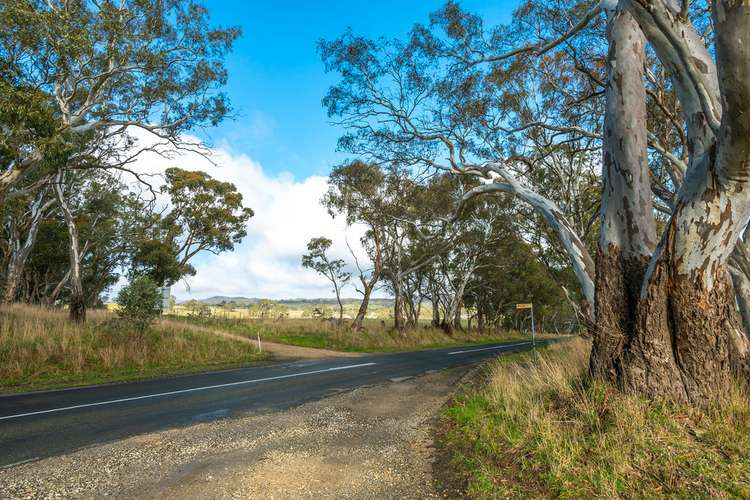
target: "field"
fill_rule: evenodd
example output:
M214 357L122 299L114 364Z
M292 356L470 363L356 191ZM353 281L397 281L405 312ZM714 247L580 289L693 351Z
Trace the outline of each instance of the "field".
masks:
M90 311L87 323L82 326L67 321L67 311L54 311L32 306L13 305L0 308L0 390L21 390L127 380L152 376L244 365L262 360L263 356L252 345L194 331L189 326L156 324L141 338L134 335L116 321L114 315L106 311Z
M348 321L341 324L333 320L303 319L244 319L219 316L200 318L184 316L171 316L171 319L240 335L253 339L260 335L260 339L293 345L353 352L389 352L443 347L456 345L479 344L520 340L528 340L529 337L519 332L505 331L481 336L477 332L456 331L452 337L440 329L431 327L425 322L415 329L405 331L401 333L393 329L390 322L371 319L365 321L363 331L351 331Z
M538 359L530 354L499 358L489 365L485 378L456 398L441 420L440 444L450 485L465 490L469 498L559 497L568 498L746 498L750 497L750 399L745 391L736 386L732 398L724 406L700 410L621 394L601 384L588 382L585 376L589 346L584 340L578 339L570 342L561 342L545 350Z
M267 318L310 319L315 315L316 308L325 317L329 318L338 317L338 306L329 302L289 301L285 303L275 302L267 313L262 314ZM227 319L260 319L261 313L256 306L223 305L204 303L192 304L187 303L175 305L169 312L173 315L180 316L194 315L196 311L196 306L200 307L205 311L209 311L212 317ZM392 306L375 302L369 304L367 316L368 319L389 321L393 310ZM344 318L349 319L354 318L358 312L359 302L347 298L344 302ZM420 315L422 319L429 319L431 314L431 308L425 304Z

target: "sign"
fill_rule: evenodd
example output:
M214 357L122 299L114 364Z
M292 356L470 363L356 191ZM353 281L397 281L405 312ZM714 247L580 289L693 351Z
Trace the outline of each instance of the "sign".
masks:
M171 287L167 286L163 286L162 288L161 286L162 304L162 311L166 311L169 310L169 300L171 296Z
M531 324L532 342L532 346L534 350L536 346L535 333L535 325L533 305L532 303L519 303L515 305L517 310L525 309L529 309L531 312Z

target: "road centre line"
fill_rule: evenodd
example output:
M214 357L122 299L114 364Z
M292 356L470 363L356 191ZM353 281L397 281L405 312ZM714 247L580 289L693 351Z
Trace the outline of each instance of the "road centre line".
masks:
M185 389L147 395L83 404L51 409L12 415L0 416L0 420L6 420L36 415L65 411L82 408L100 406L146 399L207 390L235 386L244 385L268 381L284 379L357 368L375 365L373 362L350 365L306 372L242 381Z
M507 347L511 347L531 344L531 342L523 342L521 343L511 344L507 344L499 346L495 346L491 347L474 349L470 350L457 351L449 352L448 355L462 354L488 350L493 350L502 349Z

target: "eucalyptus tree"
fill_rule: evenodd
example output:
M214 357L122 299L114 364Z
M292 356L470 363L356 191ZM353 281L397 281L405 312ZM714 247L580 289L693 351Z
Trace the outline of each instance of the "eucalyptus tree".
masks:
M98 305L103 292L117 281L121 267L126 265L134 243L148 224L144 217L147 207L136 193L130 192L117 176L105 171L94 169L68 172L58 186L52 185L58 181L54 178L48 187L50 208L42 217L28 255L20 269L20 275L14 300L52 305L62 300L68 302L72 300L69 220L73 223L77 237L79 270L77 278L74 274L72 279L79 279L82 296L78 298L85 306ZM69 213L62 213L56 191L59 186ZM17 196L15 190L6 202ZM26 233L25 243L29 241L29 233ZM9 284L6 278L6 291Z
M339 308L339 321L343 321L343 304L341 298L341 290L351 278L351 273L346 270L346 262L342 259L335 259L331 260L326 253L330 248L333 242L329 239L324 237L317 237L310 240L307 245L308 253L302 255L302 266L313 270L325 277L333 286Z
M381 279L383 271L383 244L386 237L385 231L388 220L390 197L388 189L391 184L385 182L386 174L377 166L355 161L334 167L328 177L328 190L322 201L331 216L343 214L348 225L361 224L367 228L361 242L366 250L372 264L371 270L363 270L355 254L351 252L358 270L361 287L362 301L352 325L353 329L360 330L368 309L371 294Z
M743 3L715 0L708 5L713 33L705 37L705 11L669 0L611 0L595 4L565 2L560 15L498 28L487 32L479 19L449 3L427 26L415 29L409 42L375 42L349 34L321 46L326 67L342 76L323 101L331 114L351 129L339 145L362 156L385 161L389 157L482 178L484 182L466 194L466 199L488 193L508 193L537 211L568 256L590 316L594 338L591 374L611 381L624 390L700 405L727 395L733 368L744 369L749 340L739 328L729 265L750 212L746 107L750 106L750 60L747 56L750 14ZM542 153L572 142L602 149L602 187L596 274L593 257L565 207L538 192L527 174L528 154L518 155L519 145L539 150L534 134L546 139ZM675 101L661 112L661 129L645 103L667 103L671 95ZM667 145L658 140L666 127L681 140ZM550 81L542 72L552 66L568 77ZM515 77L519 66L530 76L523 87ZM579 90L598 80L599 88L581 97ZM591 70L598 51L604 75ZM512 26L523 28L522 34L509 36ZM649 83L671 91L659 95ZM516 16L527 16L529 2ZM646 45L653 50L654 58L647 59ZM654 174L662 169L669 179Z
M217 180L204 172L184 170L179 168L168 168L165 173L165 184L160 191L169 197L169 211L163 216L159 226L163 242L172 247L178 266L185 267L189 265L189 261L201 252L216 254L226 251L231 251L247 234L247 223L254 215L253 209L244 206L243 197L234 184Z
M2 247L4 251L3 268L3 291L0 300L4 303L10 303L16 299L26 263L36 242L39 231L45 218L49 217L55 202L51 185L51 178L47 176L39 180L37 190L26 189L20 190L10 199L4 200L2 213L3 221L3 228Z
M134 0L92 2L77 0L1 0L0 5L0 84L11 91L0 98L0 113L3 117L24 114L0 130L0 199L31 170L40 169L53 174L55 169L93 157L98 158L100 166L128 169L127 164L139 150L130 132L134 128L144 129L157 137L156 143L142 148L164 151L164 146L204 151L200 145L184 137L183 133L197 127L215 125L229 113L228 101L220 90L227 76L223 61L239 33L238 28L211 27L206 8L196 1L169 0L154 2Z

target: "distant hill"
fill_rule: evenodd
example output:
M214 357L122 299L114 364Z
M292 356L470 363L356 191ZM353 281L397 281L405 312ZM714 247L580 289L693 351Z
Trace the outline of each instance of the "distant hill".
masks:
M294 299L289 299L273 300L273 302L285 305L293 308L297 307L302 308L320 305L337 305L335 298L320 298L308 299L296 298ZM241 306L248 306L258 302L261 298L251 298L239 296L214 296L204 299L194 299L200 302L209 305L217 305L232 302ZM393 299L374 298L370 300L370 304L387 307L393 306ZM346 305L351 304L359 304L361 299L342 299L342 303ZM190 301L182 301L181 305Z
M242 305L249 305L257 303L260 300L256 298L251 298L236 296L235 297L229 296L213 296L208 298L202 299L193 299L186 301L180 303L186 303L192 300L196 300L199 302L209 305L219 305L223 303L233 302Z

